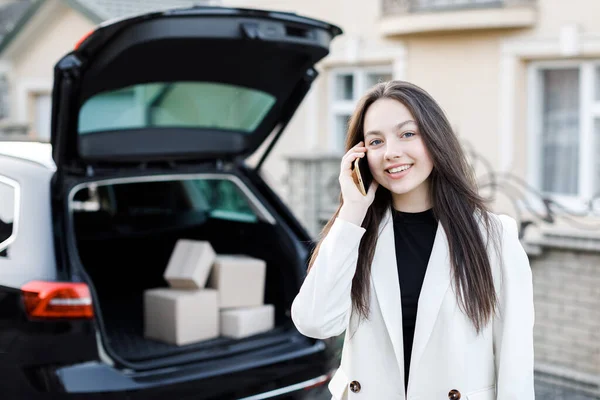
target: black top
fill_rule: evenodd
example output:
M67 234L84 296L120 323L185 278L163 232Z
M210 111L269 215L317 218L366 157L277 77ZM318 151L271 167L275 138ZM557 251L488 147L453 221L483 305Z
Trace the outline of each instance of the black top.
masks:
M413 213L407 213L394 210L394 230L397 264L401 294L405 374L405 390L407 390L410 362L416 321L418 301L434 241L438 223L435 218L432 209L423 212Z

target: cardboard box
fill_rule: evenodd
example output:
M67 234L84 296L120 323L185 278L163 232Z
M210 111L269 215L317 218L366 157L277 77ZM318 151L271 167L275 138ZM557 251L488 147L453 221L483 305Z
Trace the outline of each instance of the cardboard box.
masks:
M268 331L274 329L275 309L273 305L268 304L263 306L238 308L221 310L220 323L220 332L222 336L239 339Z
M219 337L219 318L218 295L217 291L209 289L189 290L166 288L157 288L144 291L144 333L145 337L176 345L182 345Z
M264 295L266 272L266 263L262 260L243 255L217 255L209 278L208 287L219 290L219 308L247 307L258 306L264 304Z
M163 276L168 283L170 287L180 289L199 289L205 287L210 271L216 256L215 252L210 243L206 241L197 241L185 239L180 239L176 243Z

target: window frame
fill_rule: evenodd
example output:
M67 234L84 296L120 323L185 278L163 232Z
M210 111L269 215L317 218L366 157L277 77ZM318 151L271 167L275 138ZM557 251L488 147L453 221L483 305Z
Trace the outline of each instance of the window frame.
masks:
M174 174L124 177L115 178L111 178L88 182L84 182L76 185L70 189L68 197L68 207L71 218L75 211L82 211L73 205L78 202L74 199L76 194L81 190L89 188L92 185L96 187L110 185L127 184L145 182L153 182L178 180L178 181L202 179L229 180L239 189L241 194L247 199L250 206L255 213L259 221L273 225L277 224L276 220L272 214L243 179L236 175L228 173L193 173L191 174L178 173Z
M334 152L343 153L344 149L344 138L339 138L336 126L336 120L339 115L352 115L358 100L367 89L367 77L371 74L388 74L393 77L393 64L384 64L382 65L356 66L339 67L333 68L328 72L329 82L328 105L329 103L328 122L329 133L328 148ZM336 100L337 78L342 75L351 75L354 77L352 100Z
M1 255L1 253L5 252L14 242L18 234L20 219L21 190L20 185L17 181L7 177L3 175L0 175L0 184L6 184L14 189L14 212L12 230L11 235L4 241L0 243L0 253L0 257L9 257L6 255Z
M528 91L529 95L528 106L528 161L527 166L529 184L544 196L549 198L569 209L576 212L583 212L589 208L589 202L594 194L594 159L595 145L589 145L594 143L594 119L600 119L600 99L595 99L596 79L600 79L600 72L596 75L596 68L600 67L600 59L588 60L573 60L534 61L528 65ZM579 140L578 191L577 195L566 195L542 191L542 150L541 146L542 114L542 71L547 70L569 69L574 68L579 69L579 117L580 121Z

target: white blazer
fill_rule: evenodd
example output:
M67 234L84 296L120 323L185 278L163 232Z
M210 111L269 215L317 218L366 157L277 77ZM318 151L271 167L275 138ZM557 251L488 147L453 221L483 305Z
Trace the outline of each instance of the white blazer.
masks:
M351 302L351 286L356 267L359 244L366 229L338 218L323 241L317 258L292 305L292 318L298 330L307 337L325 339L345 333L341 364L328 386L334 399L395 400L441 400L445 399L492 400L534 400L533 337L534 316L532 276L527 256L520 243L515 220L507 216L490 215L495 222L500 222L501 252L488 251L499 303L496 315L478 336L471 322L459 307L450 273L449 250L445 229L439 224L419 299L408 387L405 395L401 296L397 268L392 218L389 210L382 223L371 270L370 314L368 319L360 322Z

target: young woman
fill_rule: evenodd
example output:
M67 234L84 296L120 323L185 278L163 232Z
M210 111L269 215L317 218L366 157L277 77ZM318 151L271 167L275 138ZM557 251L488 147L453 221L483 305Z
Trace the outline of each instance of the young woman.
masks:
M327 225L310 261L307 276L292 306L292 318L299 331L309 337L324 339L345 333L341 365L328 385L334 399L411 400L461 399L476 400L534 400L533 363L533 335L534 315L531 272L527 256L520 243L514 218L491 214L478 194L473 174L447 119L438 104L422 89L406 82L393 81L378 84L361 99L349 123L346 154L342 158L339 179L341 187L341 204ZM352 166L357 157L366 157L374 180L365 197L358 189Z

